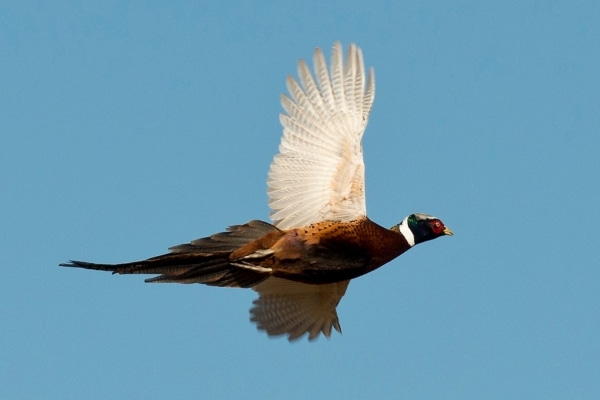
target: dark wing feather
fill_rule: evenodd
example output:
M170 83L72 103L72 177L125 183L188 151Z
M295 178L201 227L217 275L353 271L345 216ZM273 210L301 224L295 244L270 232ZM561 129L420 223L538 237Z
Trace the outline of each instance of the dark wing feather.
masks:
M171 253L204 253L225 252L229 253L246 244L253 240L260 238L272 231L281 231L277 228L269 223L257 220L253 220L243 225L234 225L229 227L227 231L214 234L208 237L197 239L187 244L183 244L168 248Z

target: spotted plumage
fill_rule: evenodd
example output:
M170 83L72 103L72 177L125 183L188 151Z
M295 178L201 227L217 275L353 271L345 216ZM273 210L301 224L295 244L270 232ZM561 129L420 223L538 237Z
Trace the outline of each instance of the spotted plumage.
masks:
M299 82L288 76L287 85L290 96L283 95L281 100L285 113L279 117L284 128L279 151L272 162L267 181L272 224L255 220L242 225L231 226L227 231L170 248L169 253L141 261L119 264L98 264L74 260L61 266L109 271L120 274L153 274L145 282L180 283L200 283L212 286L252 288L260 294L251 311L251 320L270 335L287 335L291 341L307 334L312 341L322 333L329 338L332 328L341 331L336 309L351 280L382 266L417 244L453 233L438 219L428 214L411 214L399 224L387 229L371 221L366 215L364 187L364 167L361 142L375 94L374 74L372 69L366 75L361 50L351 44L344 62L340 43L335 43L333 50L330 70L320 49L314 52L314 76L305 62L300 60L298 67Z

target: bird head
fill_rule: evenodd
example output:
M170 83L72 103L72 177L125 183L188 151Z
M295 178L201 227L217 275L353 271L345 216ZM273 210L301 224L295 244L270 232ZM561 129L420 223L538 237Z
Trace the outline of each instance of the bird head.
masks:
M454 234L440 219L431 215L419 213L415 213L406 217L399 225L399 229L411 246L446 235L450 236Z

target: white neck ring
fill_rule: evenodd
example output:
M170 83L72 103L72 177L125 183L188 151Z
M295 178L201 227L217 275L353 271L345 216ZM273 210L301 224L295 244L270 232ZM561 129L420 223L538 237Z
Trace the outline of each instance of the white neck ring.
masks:
M409 226L408 225L408 217L406 217L399 225L399 229L401 233L405 238L410 246L413 247L415 244L415 240L414 235Z

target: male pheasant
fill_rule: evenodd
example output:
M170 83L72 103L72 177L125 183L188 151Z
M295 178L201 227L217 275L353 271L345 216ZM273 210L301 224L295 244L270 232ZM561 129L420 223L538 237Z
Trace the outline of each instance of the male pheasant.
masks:
M361 49L351 44L344 62L341 44L334 43L330 71L320 48L314 52L314 78L305 62L301 60L298 66L299 82L288 76L287 85L290 96L282 95L281 102L285 112L279 117L284 128L279 151L271 165L267 182L272 224L256 220L240 225L231 226L227 231L170 248L169 253L141 261L119 264L98 264L80 261L71 261L60 266L109 271L120 274L156 274L145 282L200 283L213 286L253 288L260 294L251 311L251 320L270 335L287 335L290 341L307 334L311 341L322 333L329 338L332 328L341 333L336 307L345 292L350 280L380 267L417 244L452 233L440 219L427 214L413 213L388 230L373 222L366 215L364 184L364 167L361 142L375 95L374 71L365 73Z

